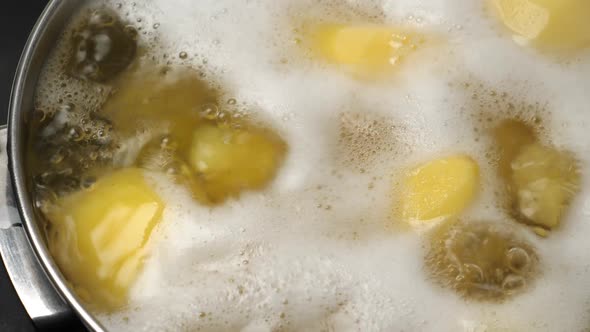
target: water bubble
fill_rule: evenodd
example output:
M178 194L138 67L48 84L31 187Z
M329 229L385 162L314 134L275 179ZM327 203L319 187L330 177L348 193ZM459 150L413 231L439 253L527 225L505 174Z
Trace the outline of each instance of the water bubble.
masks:
M504 280L502 283L502 289L509 292L514 291L521 289L525 287L526 283L525 279L521 276L515 275L508 275Z
M91 151L88 156L89 156L90 160L95 161L98 157L98 153L95 151Z
M73 174L73 172L72 168L65 168L58 171L57 172L58 175L63 176L69 176Z
M60 106L60 111L71 112L73 112L75 109L75 105L72 103L68 103Z
M70 192L76 190L81 187L81 182L79 178L72 176L68 176L61 179L61 188L63 192Z
M65 156L64 150L60 149L51 155L50 159L50 163L54 164L58 164L62 162L64 160Z
M103 129L100 129L96 134L91 137L94 139L94 143L102 145L107 145L111 143L112 139L111 135L108 134L107 130Z
M219 110L217 105L212 103L208 103L201 106L200 115L204 118L210 120L214 120L218 118L219 114Z
M464 272L470 279L475 281L476 282L483 282L485 277L483 271L478 265L474 264L465 264L464 267Z
M171 176L178 175L180 173L178 169L174 166L174 165L166 169L166 174Z
M97 179L95 177L91 176L85 176L80 183L82 188L84 189L88 189L92 187L95 184Z
M229 98L231 99L228 99L227 104L231 105L235 105L237 104L237 100L233 98Z
M179 58L182 59L187 59L188 57L188 53L183 51L179 53Z
M84 139L85 135L83 129L77 126L70 128L70 129L68 133L68 138L73 141L76 142L82 141Z
M160 27L160 23L154 23L153 26L154 29L158 29Z
M432 243L426 258L426 266L430 271L434 281L444 287L452 289L465 298L486 301L502 301L522 290L531 281L536 277L538 259L533 248L521 238L516 237L514 231L505 225L499 226L495 223L475 222L466 223L456 222L441 228L431 239Z
M114 16L108 13L103 11L98 10L94 12L93 13L89 19L89 23L94 25L107 26L113 25L115 23L115 19Z
M43 123L47 117L47 116L46 112L42 110L36 109L33 114L33 117L37 123Z
M136 28L132 25L126 25L124 29L126 33L134 39L137 39L138 35L138 32Z
M164 149L168 147L169 147L171 140L169 136L165 136L161 138L160 143L160 147Z
M45 188L50 182L52 175L52 173L48 172L43 172L43 173L36 175L33 180L34 180L35 185L38 187Z
M49 210L51 205L58 199L57 195L51 190L47 189L37 190L34 196L34 204L37 209L42 212L46 214Z
M515 247L510 249L507 253L507 259L509 268L514 272L519 273L525 271L528 267L530 263L530 258L527 252L523 249L519 247Z

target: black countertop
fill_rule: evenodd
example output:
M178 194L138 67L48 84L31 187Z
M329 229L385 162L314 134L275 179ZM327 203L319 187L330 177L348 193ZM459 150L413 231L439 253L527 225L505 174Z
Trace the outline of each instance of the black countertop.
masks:
M17 1L0 1L0 101L0 124L6 124L9 97L13 78L20 55L29 34L38 17L48 1L44 0L21 0ZM0 264L0 331L13 332L33 332L35 329L14 290L6 273L4 264Z

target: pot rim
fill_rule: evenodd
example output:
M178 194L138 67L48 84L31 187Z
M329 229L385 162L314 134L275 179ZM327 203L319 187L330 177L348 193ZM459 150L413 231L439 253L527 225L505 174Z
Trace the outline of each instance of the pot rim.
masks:
M31 195L27 188L27 177L25 165L25 148L26 122L23 116L24 112L32 111L26 109L25 98L32 98L33 94L27 93L27 88L34 92L39 72L30 71L34 61L40 61L36 56L42 42L55 42L46 40L47 35L51 25L56 25L58 20L64 21L58 26L59 31L71 17L63 14L67 10L81 6L86 1L50 0L31 32L21 55L13 83L9 105L8 120L8 141L7 145L8 159L8 169L17 208L29 242L40 264L59 296L67 302L90 331L103 332L104 328L87 309L70 287L49 252L43 235L36 221Z

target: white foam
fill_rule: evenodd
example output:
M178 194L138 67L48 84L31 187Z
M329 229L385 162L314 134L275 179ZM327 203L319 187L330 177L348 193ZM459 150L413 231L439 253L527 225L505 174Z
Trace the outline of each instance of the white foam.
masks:
M427 48L408 61L392 80L375 83L360 82L332 68L302 60L293 45L292 21L322 12L324 16L337 1L255 0L237 2L230 0L154 0L123 3L118 12L131 21L141 18L143 28L157 38L139 34L149 51L144 57L201 68L236 100L255 106L289 144L289 155L273 185L263 192L247 193L213 210L197 205L186 191L154 176L168 205L142 277L133 290L130 309L99 318L113 330L148 331L207 330L273 331L278 330L309 331L483 331L487 328L546 331L579 331L588 326L590 303L590 242L585 240L590 231L590 191L583 189L562 229L547 239L528 238L535 244L543 263L543 273L530 291L502 304L466 303L451 292L434 287L423 271L423 235L412 232L397 233L390 229L391 177L395 170L441 155L468 153L485 165L486 145L475 141L471 120L461 108L469 104L469 96L448 84L469 76L502 91L515 91L524 100L546 104L552 115L549 124L553 143L572 150L584 161L584 179L590 178L589 144L585 140L589 117L585 109L590 103L590 60L563 65L532 50L516 46L507 36L498 34L497 23L484 15L483 5L477 1L451 0L416 0L345 1L352 8L366 8L384 14L378 19L388 24L412 26L444 37L445 42L432 49ZM338 115L345 111L385 114L403 129L403 142L411 148L408 154L380 156L364 175L342 166L332 157L338 133ZM503 218L503 213L495 209L492 185L488 185L468 214L476 218ZM484 167L482 172L493 178L491 169ZM178 57L181 51L190 55L186 60ZM288 55L288 63L279 60Z

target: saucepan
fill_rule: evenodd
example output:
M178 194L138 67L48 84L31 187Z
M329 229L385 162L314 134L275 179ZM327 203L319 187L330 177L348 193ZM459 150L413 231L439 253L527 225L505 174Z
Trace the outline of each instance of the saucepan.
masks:
M25 149L29 135L27 123L33 112L33 102L36 85L45 60L58 39L62 30L71 17L86 2L78 0L51 0L38 20L30 35L21 57L16 73L11 96L8 126L0 128L0 165L5 165L6 169L0 172L0 185L5 188L0 198L0 251L12 282L26 310L36 326L42 330L70 330L73 325L80 321L91 331L103 331L104 329L87 310L68 285L49 252L34 207L27 174L25 159Z

